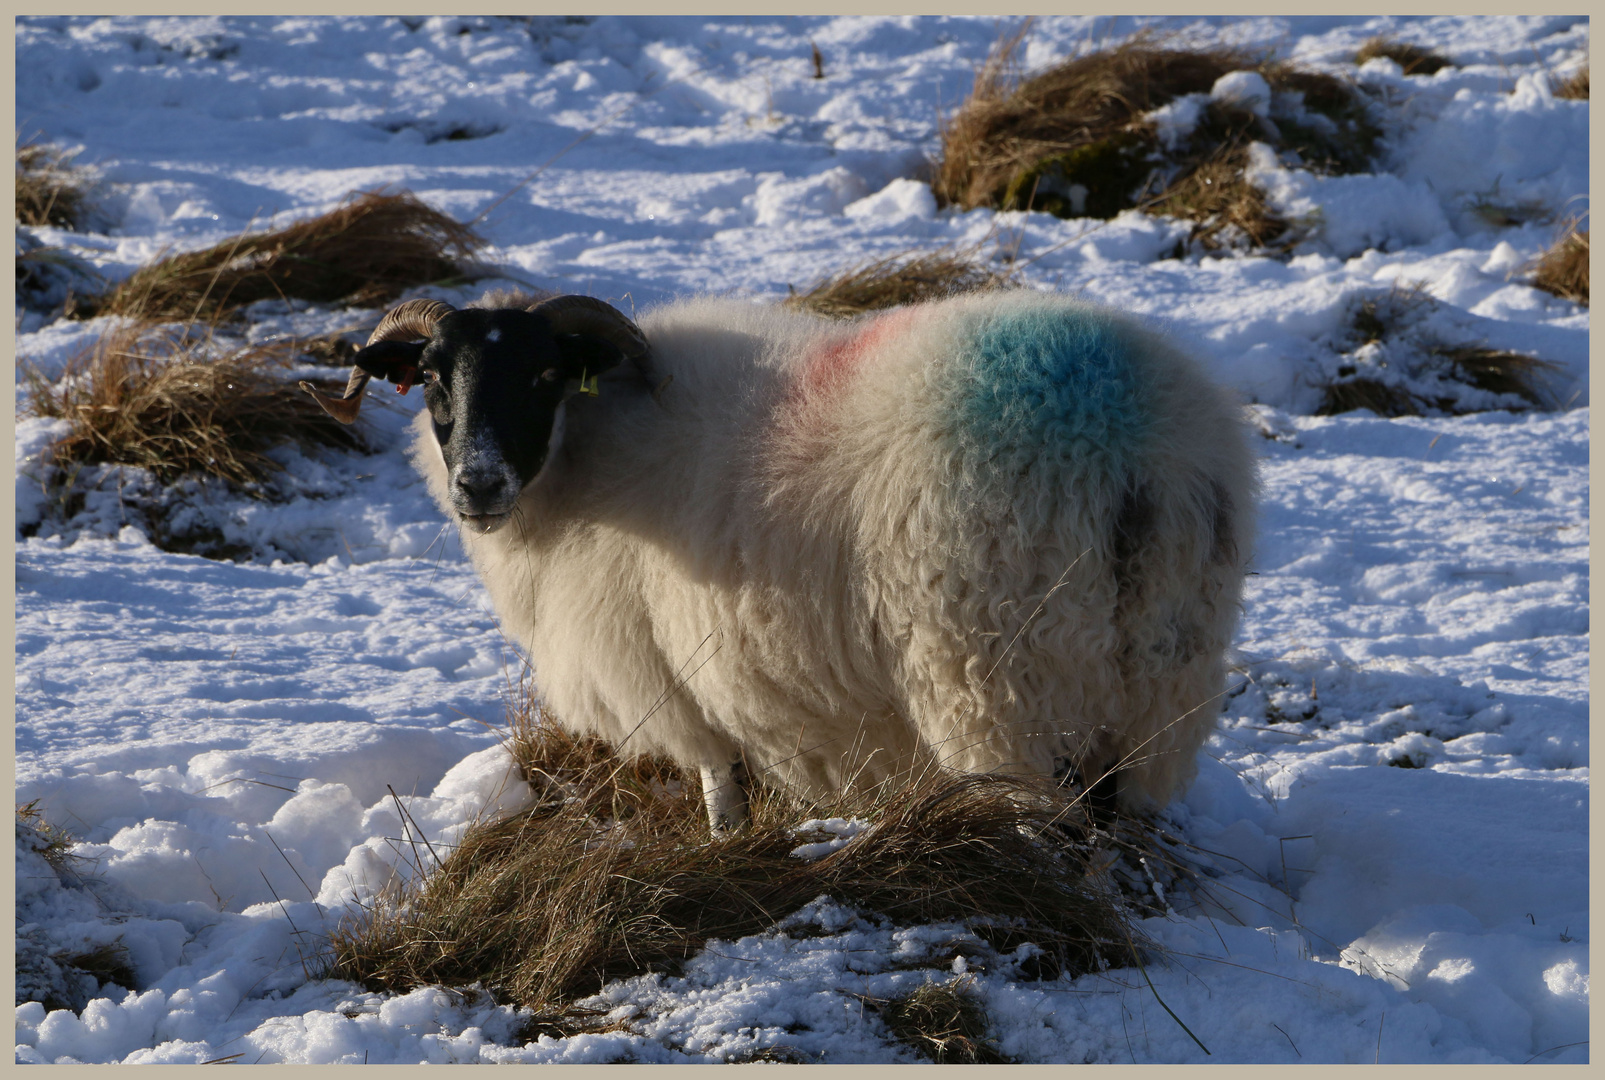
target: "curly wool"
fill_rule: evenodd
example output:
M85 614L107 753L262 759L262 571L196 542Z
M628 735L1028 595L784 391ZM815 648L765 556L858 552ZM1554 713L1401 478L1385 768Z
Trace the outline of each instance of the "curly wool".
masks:
M1254 474L1238 410L1193 361L1128 317L1063 297L1017 293L957 298L844 323L741 302L701 298L660 307L640 318L657 376L673 379L656 396L624 382L566 404L564 447L521 495L514 525L487 536L463 536L505 628L527 651L546 706L568 728L696 766L741 758L768 778L812 798L933 763L965 770L1050 775L1072 762L1084 777L1121 766L1123 803L1167 802L1192 775L1195 754L1214 724L1253 526ZM415 456L444 508L446 470L423 416Z

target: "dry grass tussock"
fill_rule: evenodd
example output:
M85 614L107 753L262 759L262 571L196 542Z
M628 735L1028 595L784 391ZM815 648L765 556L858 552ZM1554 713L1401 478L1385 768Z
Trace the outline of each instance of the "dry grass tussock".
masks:
M1365 41L1355 54L1354 63L1360 65L1379 57L1391 60L1398 64L1405 75L1415 75L1430 76L1445 68L1455 66L1451 60L1431 50L1416 45L1378 36Z
M137 985L129 952L119 939L74 950L52 947L35 933L23 933L19 922L16 956L16 1001L38 1000L49 1010L68 1009L80 1012L100 988L113 984L129 989ZM72 852L76 839L64 829L46 819L36 800L15 806L15 834L18 856L29 851L39 854L66 887L81 887L87 882L84 873L88 861Z
M1460 380L1468 384L1495 394L1513 394L1525 400L1534 407L1547 408L1554 406L1553 395L1547 391L1546 377L1562 370L1558 364L1528 354L1470 345L1459 345L1435 348L1433 354L1447 360Z
M1554 96L1558 98L1576 100L1589 100L1589 69L1586 65L1560 82L1554 89Z
M1415 398L1405 390L1372 378L1359 377L1331 382L1323 388L1323 398L1316 410L1315 415L1336 415L1360 409L1368 409L1379 416L1390 417L1420 415L1421 411Z
M88 207L89 173L70 164L77 151L66 151L52 144L20 142L20 136L16 148L16 185L15 202L17 223L29 226L54 226L67 229L78 228Z
M1589 306L1589 230L1579 228L1580 221L1574 220L1567 223L1557 241L1530 267L1533 286L1585 306Z
M215 320L257 300L294 298L314 302L377 306L392 300L411 287L461 279L469 272L468 260L484 241L469 228L426 205L408 191L395 194L360 192L335 210L279 230L243 234L204 250L168 256L139 270L117 286L92 313L151 318Z
M432 869L422 887L380 902L334 935L330 974L380 990L401 991L421 985L481 983L499 998L530 1007L545 1017L551 1033L584 1027L570 1005L611 978L673 968L715 937L729 940L764 931L822 894L905 923L968 919L975 932L1006 952L1029 940L1042 949L1038 969L1047 977L1131 963L1136 948L1118 900L1090 879L1058 833L1066 816L1080 813L1065 795L1034 781L936 773L822 806L804 807L756 783L747 828L710 840L698 783L661 759L619 757L596 739L575 739L526 712L517 726L512 748L540 797L536 806L505 821L473 827L439 865L428 851L418 854L419 866ZM868 818L871 827L844 846L811 863L792 857L802 820L828 815Z
M997 1050L991 1037L986 1013L970 989L973 979L961 976L945 982L927 981L914 991L901 997L887 1000L864 998L864 1003L875 1009L893 1036L939 1064L1006 1064L1012 1061Z
M68 831L47 820L38 806L39 799L35 799L25 804L17 804L15 808L17 834L19 846L25 844L41 855L50 866L59 874L71 867L77 858L70 851L76 840Z
M1027 77L1017 56L1030 23L999 40L979 72L971 95L943 125L940 157L933 165L933 189L940 205L1044 210L1063 216L1110 217L1132 207L1196 222L1194 237L1205 249L1222 246L1240 232L1254 246L1265 246L1288 228L1241 175L1249 142L1264 141L1321 173L1355 172L1366 168L1380 133L1357 89L1328 74L1305 71L1238 47L1180 48L1145 33ZM1303 119L1283 110L1269 124L1250 111L1210 102L1190 136L1171 148L1162 144L1156 127L1142 116L1186 94L1207 93L1222 75L1239 70L1259 71L1276 94L1302 94Z
M190 337L187 330L146 320L129 320L120 324L68 361L62 377L52 380L25 363L20 371L28 393L23 415L65 418L73 429L52 447L55 463L111 463L146 467L164 484L190 472L214 476L249 490L280 467L264 452L285 439L306 447L364 448L360 432L337 423L281 373L303 353L295 342L283 342L225 349L208 336ZM328 382L338 393L343 380Z
M848 318L862 313L935 300L964 293L1017 287L1016 275L983 259L976 248L924 251L912 250L859 264L819 281L805 292L792 294L783 303L788 306L836 318Z
M1557 404L1547 378L1561 370L1560 365L1528 354L1476 345L1444 343L1428 335L1415 341L1421 375L1435 374L1450 381L1500 395L1514 395L1534 408L1554 408ZM1438 409L1452 414L1468 411L1457 399L1433 392L1431 379L1419 380L1413 387L1381 376L1375 367L1358 362L1359 350L1355 351L1356 362L1339 365L1336 377L1321 387L1323 396L1315 415L1334 415L1363 408L1386 417L1418 415ZM1362 298L1353 309L1352 330L1357 346L1363 347L1404 337L1415 312L1434 303L1420 285Z

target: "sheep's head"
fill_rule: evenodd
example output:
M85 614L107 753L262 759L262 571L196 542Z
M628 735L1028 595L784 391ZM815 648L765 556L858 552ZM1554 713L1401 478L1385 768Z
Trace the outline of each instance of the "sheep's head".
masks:
M594 378L626 360L644 364L648 344L633 323L611 306L589 297L559 296L523 309L456 309L440 301L412 300L390 311L357 356L344 398L330 398L303 384L329 413L346 424L354 422L367 381L375 377L397 383L400 393L421 382L435 435L446 465L451 503L463 524L485 533L505 525L521 490L537 476L562 439L562 407L572 395L595 387Z

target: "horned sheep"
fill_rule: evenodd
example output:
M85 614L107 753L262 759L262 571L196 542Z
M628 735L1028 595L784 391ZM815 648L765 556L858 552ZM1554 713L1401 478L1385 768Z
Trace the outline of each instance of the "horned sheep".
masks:
M328 410L350 423L371 375L425 387L413 456L441 507L456 522L505 630L527 651L545 707L568 729L699 769L715 830L744 820L741 766L808 798L930 767L1094 779L1118 774L1118 803L1133 810L1167 802L1192 775L1196 753L1214 726L1253 528L1254 473L1238 409L1190 357L1130 316L1061 296L1013 291L961 297L838 322L779 307L711 297L666 304L633 321L600 300L570 296L456 309L437 301L408 301L388 314L359 355L344 399L319 396Z

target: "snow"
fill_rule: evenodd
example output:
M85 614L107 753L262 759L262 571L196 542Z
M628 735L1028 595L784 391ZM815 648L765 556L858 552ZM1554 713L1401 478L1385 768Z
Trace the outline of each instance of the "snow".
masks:
M160 254L325 212L355 188L403 187L483 231L502 279L439 294L460 303L492 285L528 284L607 297L628 309L703 290L771 301L847 265L919 247L1015 247L1026 282L1124 307L1169 331L1252 406L1265 493L1228 699L1193 786L1166 811L1167 828L1195 846L1211 887L1139 925L1164 950L1146 967L1036 983L961 925L903 926L820 899L763 934L712 944L681 971L610 982L589 1004L628 1024L609 1034L523 1039L519 1012L468 987L385 996L317 976L317 944L344 914L409 878L475 821L517 811L531 797L499 743L523 665L403 451L417 395L371 401L377 454L275 452L286 470L266 503L196 482L165 490L135 469L84 469L81 505L61 506L39 460L59 423L16 423L16 797L76 836L82 871L58 873L18 829L18 966L75 1008L16 1007L19 1062L706 1062L773 1052L829 1061L919 1061L862 1002L962 974L987 1008L1002 1053L1035 1062L1580 1062L1588 1060L1588 312L1523 284L1519 270L1552 240L1555 219L1587 208L1588 103L1555 99L1546 80L1585 61L1589 25L1578 17L1160 19L1183 40L1247 45L1360 79L1385 103L1384 157L1375 175L1314 177L1256 146L1252 176L1306 235L1291 258L1168 256L1187 227L1131 212L1107 222L938 209L918 170L999 29L991 18L25 18L16 23L18 129L81 150L106 192L96 232L36 231L113 280ZM1343 363L1389 361L1419 388L1437 385L1419 362L1440 344L1530 350L1550 361L1555 411L1382 419L1365 412L1318 418L1319 386ZM47 378L108 327L19 312L17 352ZM1032 33L1026 59L1036 67L1138 29L1135 19L1049 18ZM1353 68L1353 49L1378 32L1435 48L1459 66L1412 78L1384 59ZM250 338L355 326L364 314L269 303L252 308ZM120 941L136 985L75 983L55 961ZM1409 295L1397 338L1378 347L1352 338L1356 305ZM249 553L231 563L154 547L158 517ZM851 842L861 824L832 818L799 829L799 859ZM1264 79L1242 71L1222 78L1213 96L1268 108ZM1154 115L1171 141L1197 122L1200 94Z

